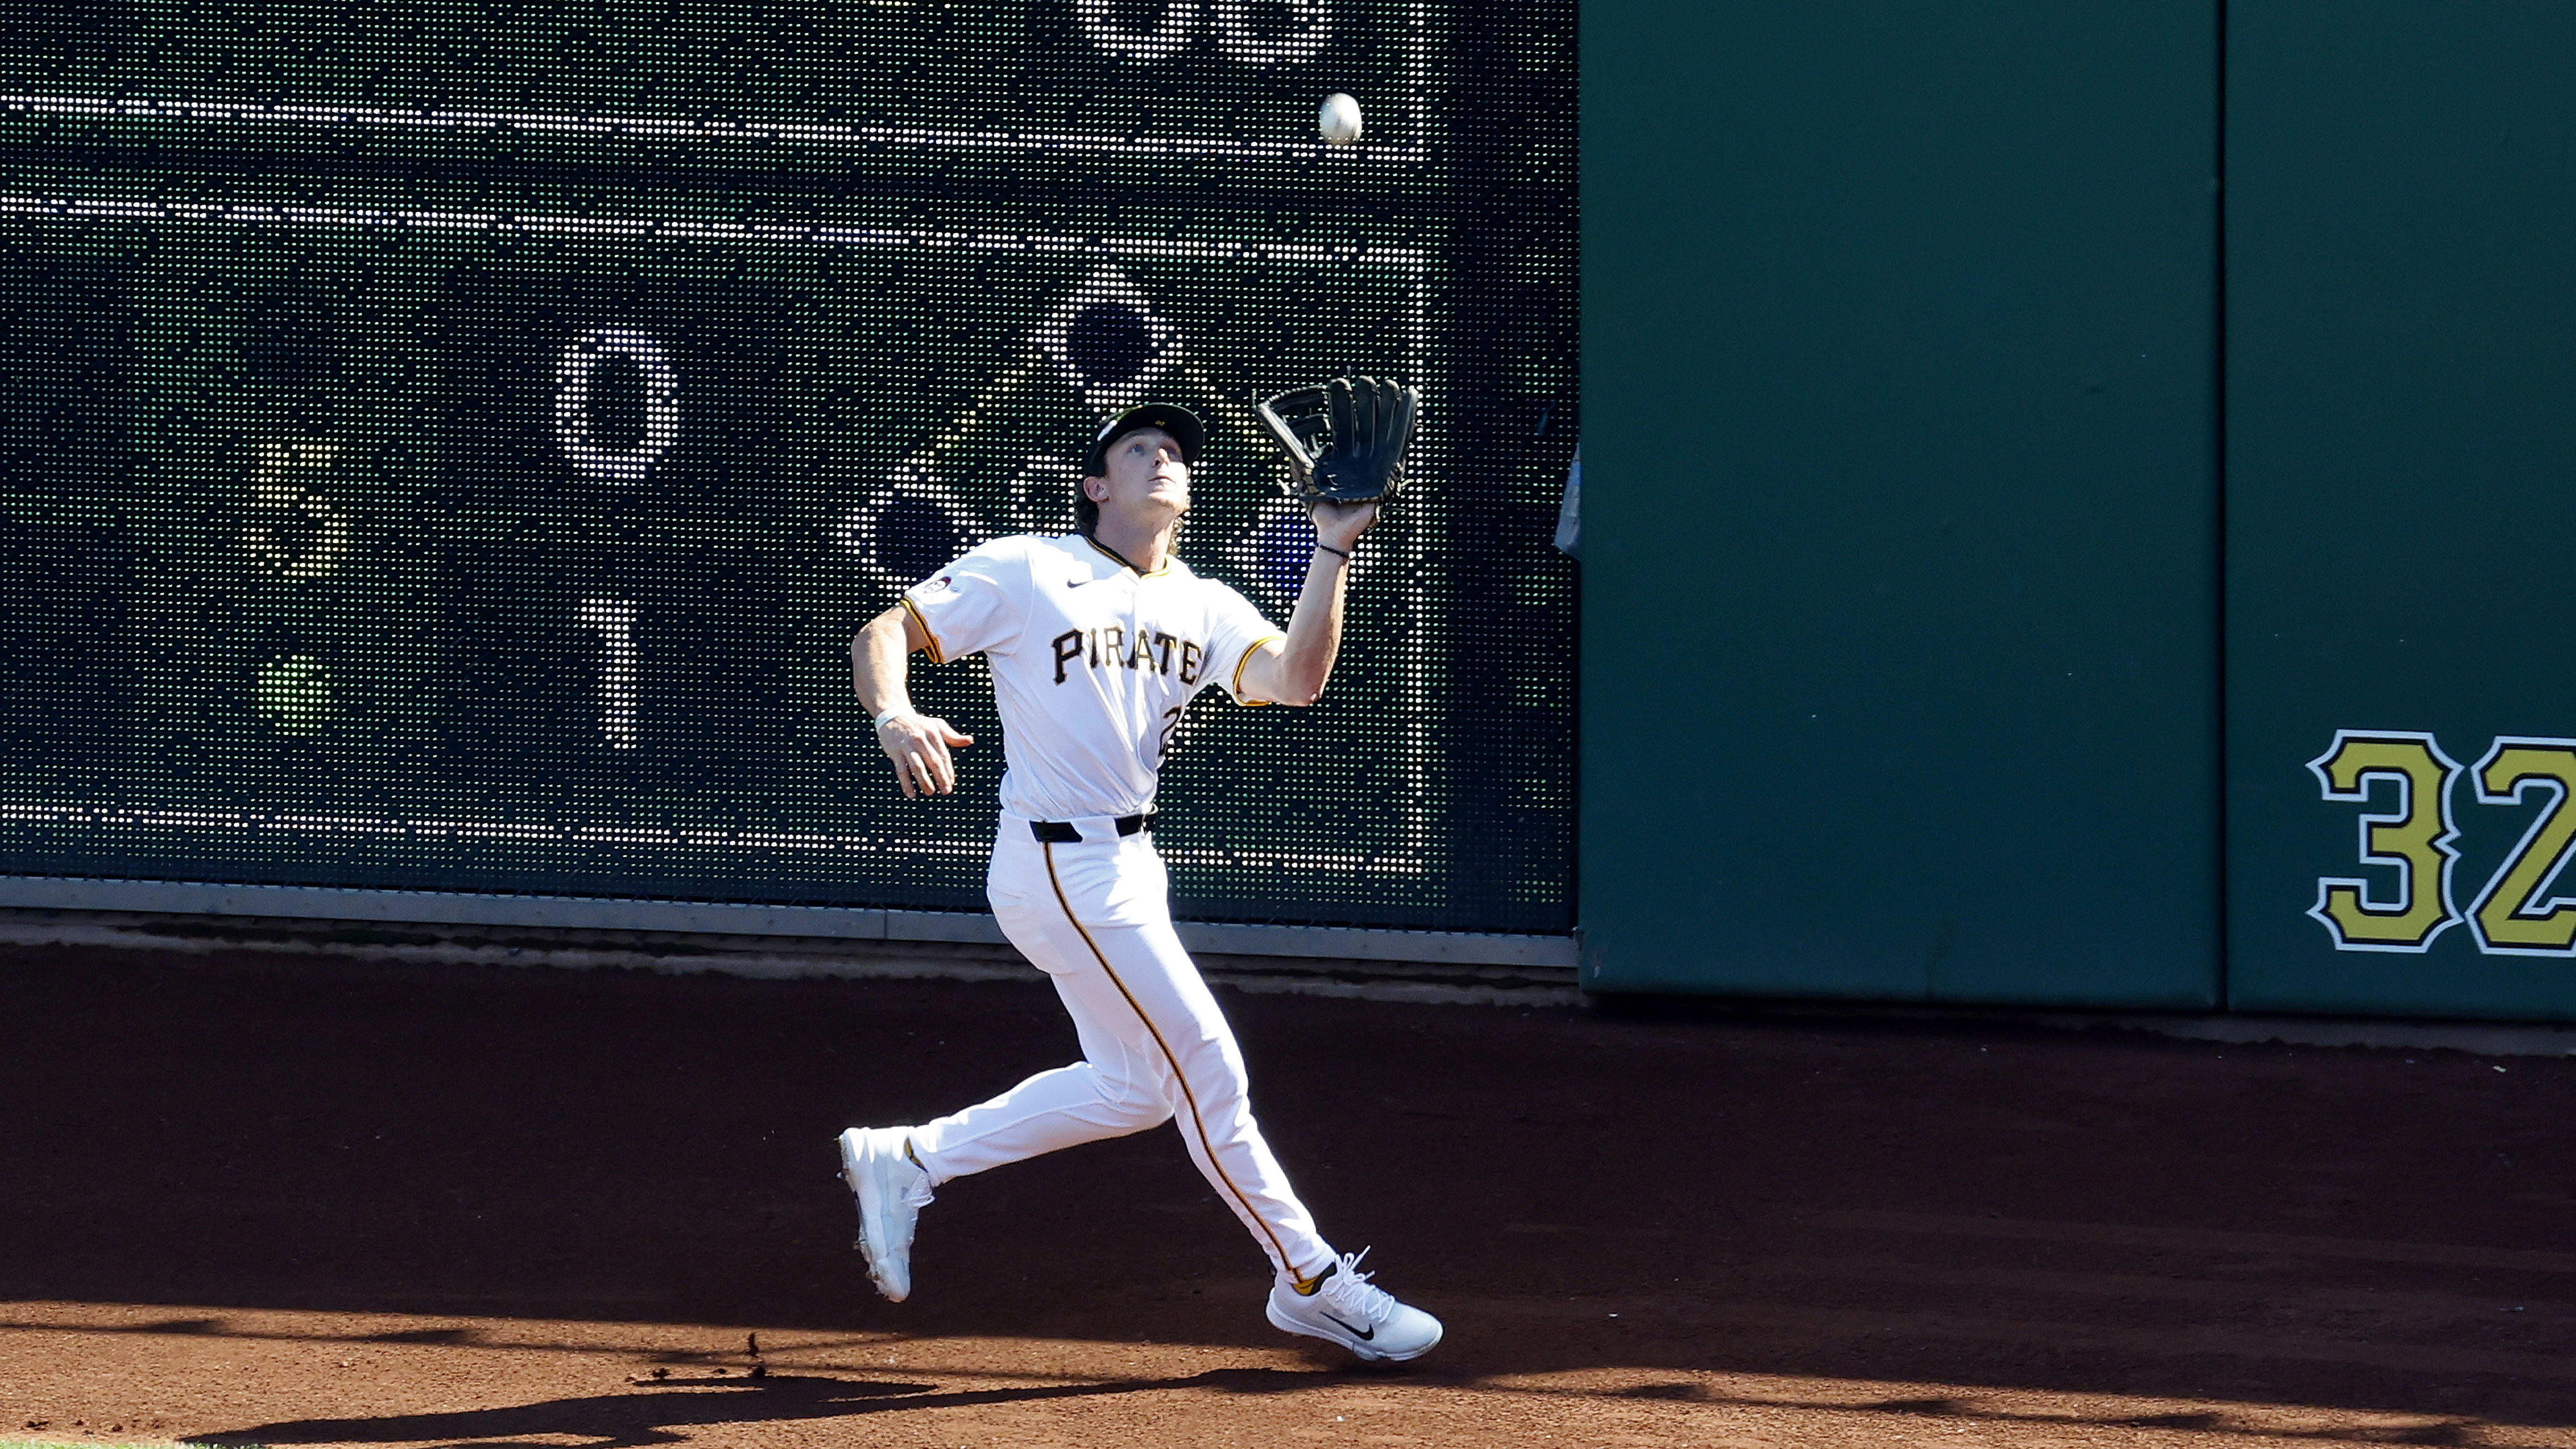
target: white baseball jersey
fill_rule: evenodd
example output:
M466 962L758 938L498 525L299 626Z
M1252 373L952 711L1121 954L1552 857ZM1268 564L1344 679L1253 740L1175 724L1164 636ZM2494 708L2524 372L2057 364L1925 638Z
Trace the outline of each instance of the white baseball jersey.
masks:
M929 639L933 664L982 652L989 662L1004 733L1006 771L999 790L1002 811L1025 819L1055 822L1136 814L1151 809L1161 763L1190 700L1210 683L1221 683L1242 704L1243 667L1260 644L1286 637L1236 590L1193 574L1177 557L1143 577L1079 535L1005 537L970 551L902 595L903 604Z

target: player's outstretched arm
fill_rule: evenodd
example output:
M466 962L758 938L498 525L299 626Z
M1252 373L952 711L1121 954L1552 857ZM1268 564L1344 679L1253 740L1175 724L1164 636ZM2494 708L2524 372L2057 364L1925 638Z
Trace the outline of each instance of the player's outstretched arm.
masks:
M894 768L905 797L952 793L957 780L950 748L972 745L972 738L953 729L946 720L923 715L912 707L907 684L909 654L928 651L929 641L909 612L898 605L873 619L852 641L854 683L858 699L876 720L876 738Z
M1249 698L1302 707L1314 703L1323 691L1335 664L1343 628L1349 558L1360 538L1377 521L1378 503L1342 504L1317 502L1312 513L1318 541L1302 591L1292 613L1286 639L1263 646L1244 666L1244 695Z

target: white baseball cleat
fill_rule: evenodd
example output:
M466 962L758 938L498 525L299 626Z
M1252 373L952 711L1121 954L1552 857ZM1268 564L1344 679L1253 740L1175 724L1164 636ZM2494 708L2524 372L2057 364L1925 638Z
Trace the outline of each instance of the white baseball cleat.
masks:
M889 1301L902 1302L910 1292L909 1258L919 1209L934 1200L927 1173L909 1153L908 1128L851 1128L839 1135L843 1177L855 1196L860 1219L860 1246L875 1286Z
M1364 1360L1413 1360L1440 1343L1444 1328L1434 1316L1402 1303L1369 1282L1370 1275L1357 1270L1365 1251L1344 1255L1326 1270L1310 1293L1301 1293L1287 1279L1276 1282L1266 1308L1269 1321L1282 1331L1325 1339L1340 1344Z

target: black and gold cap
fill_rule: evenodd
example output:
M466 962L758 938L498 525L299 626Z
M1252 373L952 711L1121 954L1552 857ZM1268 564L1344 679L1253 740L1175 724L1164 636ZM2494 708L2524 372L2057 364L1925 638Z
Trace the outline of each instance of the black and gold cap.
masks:
M1125 434L1147 427L1157 428L1169 434L1180 446L1184 462L1194 467L1199 459L1204 441L1204 428L1199 418L1187 409L1171 404L1149 403L1122 412L1105 423L1093 441L1085 462L1085 476L1105 476L1106 458L1110 447Z

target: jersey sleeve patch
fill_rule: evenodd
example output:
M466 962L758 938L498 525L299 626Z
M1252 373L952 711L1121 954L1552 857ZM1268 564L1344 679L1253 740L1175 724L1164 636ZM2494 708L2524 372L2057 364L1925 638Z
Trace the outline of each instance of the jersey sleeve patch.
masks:
M901 603L929 639L931 662L938 665L978 653L1006 654L1016 642L1028 614L1029 562L1019 539L1003 539L968 552L902 594Z

